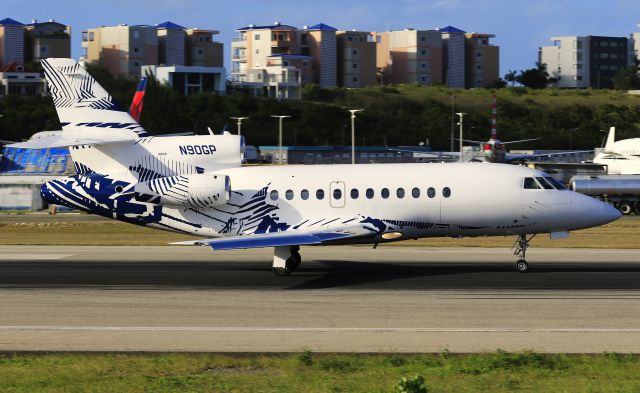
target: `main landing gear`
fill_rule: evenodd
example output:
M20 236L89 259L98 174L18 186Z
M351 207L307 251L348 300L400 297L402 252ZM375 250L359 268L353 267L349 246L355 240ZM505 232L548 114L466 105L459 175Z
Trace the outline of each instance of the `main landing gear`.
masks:
M513 247L514 251L514 255L518 256L519 258L516 263L516 270L521 273L527 272L528 268L528 264L526 261L526 251L529 245L529 242L537 235L533 235L527 239L527 234L522 234L518 236L518 240L514 243Z
M300 266L302 260L299 251L299 246L279 246L274 248L274 260L272 266L273 273L279 276L288 276Z

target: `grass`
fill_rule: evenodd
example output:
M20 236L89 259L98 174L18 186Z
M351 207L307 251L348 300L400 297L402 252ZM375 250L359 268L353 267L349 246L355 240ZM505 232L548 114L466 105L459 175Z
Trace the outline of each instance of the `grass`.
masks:
M65 221L64 216L60 216L59 221L23 222L18 214L13 221L0 223L0 245L103 245L120 246L165 245L171 242L196 239L195 237L132 225L115 221L105 221L99 220L82 222ZM569 239L551 241L548 235L540 235L534 240L533 247L586 248L640 248L640 218L635 216L623 218L605 226L572 232ZM451 238L430 238L389 243L390 246L463 247L510 247L515 240L515 236L507 237L488 237L455 239Z
M302 354L266 355L177 354L30 354L0 355L0 392L266 392L392 392L402 378L412 379L421 375L429 392L451 392L474 391L509 392L517 391L538 392L640 392L640 357L633 355L608 353L595 355L573 355L502 352L467 355L453 355L448 353L415 355L317 354L308 352Z

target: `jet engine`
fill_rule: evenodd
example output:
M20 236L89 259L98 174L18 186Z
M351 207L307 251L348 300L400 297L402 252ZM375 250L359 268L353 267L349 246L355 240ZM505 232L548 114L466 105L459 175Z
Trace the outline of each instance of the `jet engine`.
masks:
M175 206L182 206L194 208L205 208L222 205L229 202L231 190L229 177L225 175L215 174L190 174L158 178L144 182L138 183L134 186L135 199L142 202Z

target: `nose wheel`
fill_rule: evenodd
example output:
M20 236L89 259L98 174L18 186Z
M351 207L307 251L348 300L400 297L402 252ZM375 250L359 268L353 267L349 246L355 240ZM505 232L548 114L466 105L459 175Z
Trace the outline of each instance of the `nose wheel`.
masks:
M529 246L529 242L536 236L535 234L528 238L526 234L522 234L518 236L518 238L512 247L514 250L514 255L518 256L519 258L516 263L516 270L521 273L524 273L528 271L528 264L526 261L526 251Z

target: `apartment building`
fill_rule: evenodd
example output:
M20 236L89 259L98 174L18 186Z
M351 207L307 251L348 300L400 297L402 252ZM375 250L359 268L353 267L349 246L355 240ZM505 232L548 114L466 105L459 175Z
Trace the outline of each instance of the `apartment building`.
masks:
M442 37L443 63L443 80L449 88L465 88L466 83L465 72L465 31L452 26L447 26L439 30Z
M223 67L223 44L214 40L214 36L220 31L192 28L185 30L186 36L186 61L190 66L211 67Z
M631 66L635 64L633 41L624 37L616 37L594 36L564 36L552 37L553 45L541 47L539 51L539 61L547 66L547 71L556 81L556 86L564 88L613 88L613 78L620 70Z
M122 24L117 26L107 26L90 29L82 32L82 46L85 50L85 59L88 64L94 64L107 69L112 75L122 77L139 76L143 65L154 65L159 63L159 44L156 26L139 25L131 26Z
M20 64L24 64L25 60L24 49L24 26L22 23L10 18L6 18L0 21L0 65L5 65L14 62Z
M337 29L323 23L320 23L310 27L305 27L300 33L300 54L312 57L312 80L322 87L333 87L337 86L337 77L336 73L337 65L337 42L336 33Z
M378 84L376 69L376 43L373 39L373 35L369 32L355 31L339 31L336 33L337 39L337 82L340 87L356 88L374 85Z
M500 78L499 57L500 54L498 46L492 44L490 40L496 36L492 34L470 33L465 33L465 88L487 88Z
M374 33L375 40L377 44L376 53L376 64L382 76L383 82L396 84L407 83L415 83L423 85L431 85L443 82L443 48L441 32L434 30L417 30L409 28L401 31L393 31Z
M239 36L232 41L232 84L238 88L249 89L253 95L261 95L278 98L300 98L302 84L311 82L312 66L313 57L301 54L300 36L296 27L285 25L277 22L272 25L251 25L238 29ZM311 51L307 42L306 47Z
M157 33L159 60L159 64L164 65L185 66L185 55L186 33L184 27L169 21L156 25Z
M24 52L25 62L33 61L38 62L42 59L50 57L61 58L67 58L71 57L71 27L51 19L45 22L39 22L35 20L30 24L24 26L24 41L25 47Z

